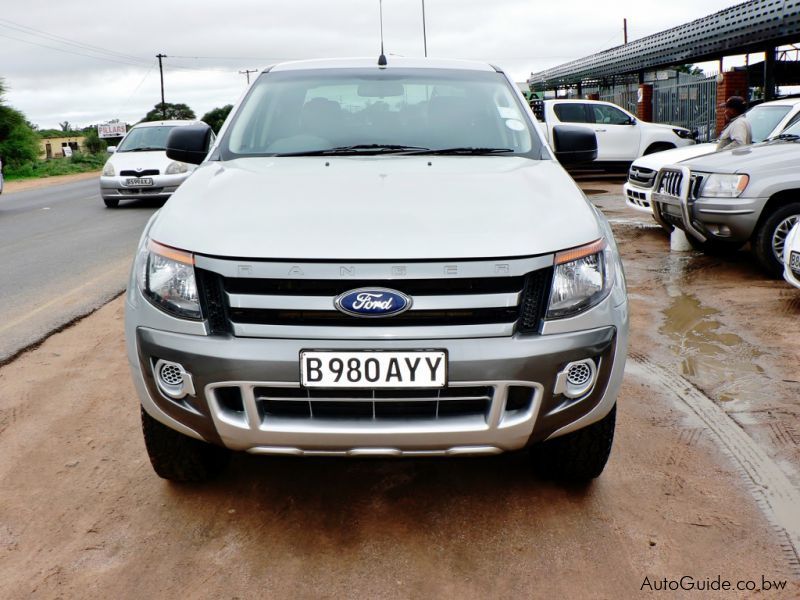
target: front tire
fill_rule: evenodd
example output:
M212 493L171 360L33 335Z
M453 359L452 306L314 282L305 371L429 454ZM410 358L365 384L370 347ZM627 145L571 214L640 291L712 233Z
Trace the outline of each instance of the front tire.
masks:
M168 480L181 483L199 483L212 478L220 473L226 467L230 454L228 450L184 435L164 425L153 418L141 407L141 420L145 444L151 464L157 475Z
M548 478L581 482L586 482L597 477L602 473L610 455L615 427L616 404L607 416L592 425L543 443L533 449L534 467L537 473Z
M800 219L800 202L793 202L781 206L775 210L761 223L756 232L753 242L753 249L759 262L771 277L778 279L784 273L783 253L786 237L791 229Z
M103 198L104 203L107 208L117 208L119 205L119 200L117 199L113 199Z

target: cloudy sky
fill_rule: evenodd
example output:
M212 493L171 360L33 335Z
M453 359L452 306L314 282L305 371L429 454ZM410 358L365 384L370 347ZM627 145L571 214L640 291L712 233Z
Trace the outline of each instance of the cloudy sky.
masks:
M135 123L160 100L159 73L155 54L164 53L165 101L189 103L199 117L212 108L235 102L247 84L240 70L262 68L277 61L321 57L378 55L378 0L142 0L120 3L103 0L0 0L0 75L7 89L6 100L42 128L57 127L62 120L80 126L116 119ZM489 0L426 0L429 57L482 59L500 65L522 82L533 72L621 44L623 18L627 16L630 40L642 37L737 4L734 0ZM423 55L421 0L383 0L386 52L414 57Z

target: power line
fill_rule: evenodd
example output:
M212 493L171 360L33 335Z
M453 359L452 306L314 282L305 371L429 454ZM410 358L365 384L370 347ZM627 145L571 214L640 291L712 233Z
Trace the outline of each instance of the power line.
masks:
M256 69L245 69L244 71L240 70L238 74L242 74L246 75L248 86L250 83L250 74L258 72L258 70Z
M63 44L96 53L109 55L118 59L122 59L139 62L147 62L143 58L127 54L93 45L80 42L61 36L53 34L11 21L0 17L0 26L17 31L26 35L43 38L49 41Z
M107 61L130 66L135 66L140 67L145 66L141 63L128 62L104 56L100 56L74 51L29 40L19 38L5 34L0 33L0 37L2 37L13 40L56 51L81 57Z

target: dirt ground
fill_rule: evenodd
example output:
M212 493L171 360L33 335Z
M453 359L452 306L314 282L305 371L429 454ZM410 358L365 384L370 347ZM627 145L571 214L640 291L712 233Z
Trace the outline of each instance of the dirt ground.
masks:
M91 172L75 174L14 181L5 181L3 192L5 194L43 188L61 184L100 177L100 171Z
M783 591L704 593L699 597L797 598L800 594L800 571L793 537L800 507L776 513L775 494L789 500L797 492L800 436L797 429L800 291L763 277L747 253L725 262L692 253L671 256L666 235L622 208L617 183L587 182L583 185L612 220L624 255L631 301L632 331L631 358L620 398L615 446L606 472L589 487L570 487L532 478L524 453L485 459L414 460L294 459L236 456L227 475L203 486L174 486L155 477L145 454L138 421L138 404L128 372L123 343L121 297L0 370L0 598L431 598L631 598L653 590L656 582L691 577L695 581L787 581ZM773 490L753 473L752 463L775 467ZM752 442L754 450L745 461L736 453ZM724 438L731 422L739 445Z

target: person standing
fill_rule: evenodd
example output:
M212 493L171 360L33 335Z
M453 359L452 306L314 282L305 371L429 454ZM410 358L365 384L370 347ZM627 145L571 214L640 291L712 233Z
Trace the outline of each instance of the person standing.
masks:
M724 105L725 111L726 126L719 138L716 150L732 149L737 147L752 144L752 130L750 124L744 115L747 108L747 104L743 98L739 96L731 96L726 101Z

